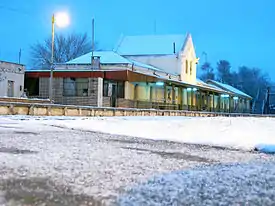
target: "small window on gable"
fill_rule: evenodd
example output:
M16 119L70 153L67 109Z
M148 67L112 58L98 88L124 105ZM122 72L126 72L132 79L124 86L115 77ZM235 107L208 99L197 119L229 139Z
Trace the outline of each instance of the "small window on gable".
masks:
M190 62L190 75L192 75L192 68L193 70L192 66L192 62Z
M186 65L185 69L186 67L186 74L188 74L188 60L186 60L185 65L186 63L185 67Z

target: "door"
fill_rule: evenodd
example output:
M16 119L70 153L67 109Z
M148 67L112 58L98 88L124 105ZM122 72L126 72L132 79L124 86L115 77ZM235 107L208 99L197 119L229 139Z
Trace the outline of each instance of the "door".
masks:
M8 81L7 96L10 97L14 97L14 81L12 81L8 80Z
M112 88L111 101L111 107L116 107L117 105L116 106L117 98L117 88L115 84L112 84Z

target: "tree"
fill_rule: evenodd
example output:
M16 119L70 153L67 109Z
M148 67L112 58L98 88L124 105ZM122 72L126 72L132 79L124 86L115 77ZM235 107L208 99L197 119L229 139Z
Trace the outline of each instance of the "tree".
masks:
M92 44L88 37L86 33L83 34L79 34L73 33L65 37L63 34L61 34L55 35L54 54L54 63L64 63L80 56L89 52L92 48ZM31 54L32 62L33 66L41 68L49 68L51 63L51 53L52 41L51 37L46 39L43 43L39 42L31 46Z
M201 67L201 69L203 72L200 78L204 81L208 80L209 79L213 80L215 79L215 75L214 70L210 63L209 62L205 62Z
M255 98L256 98L258 91L258 90L262 91L266 89L266 88L270 83L268 82L270 82L269 78L267 74L262 74L261 70L258 68L249 68L245 66L243 66L239 68L238 75L241 87L242 87L242 91L243 91Z
M217 78L218 78L217 80L223 83L230 84L232 84L234 80L232 79L231 70L230 72L231 68L231 67L230 63L226 60L220 60L217 64Z

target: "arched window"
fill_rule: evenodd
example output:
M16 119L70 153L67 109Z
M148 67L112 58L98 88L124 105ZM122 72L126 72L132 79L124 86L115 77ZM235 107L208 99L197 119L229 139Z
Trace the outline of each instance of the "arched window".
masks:
M186 60L185 65L186 63L185 67L186 65L186 74L188 74L188 60Z

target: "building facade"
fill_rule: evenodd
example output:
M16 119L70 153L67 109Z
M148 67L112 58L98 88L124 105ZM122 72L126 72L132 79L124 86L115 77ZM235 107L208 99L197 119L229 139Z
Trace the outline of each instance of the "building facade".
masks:
M53 94L55 103L64 104L71 104L95 106L163 109L180 110L189 110L231 112L249 112L251 97L247 95L243 95L236 90L228 90L216 84L208 82L204 82L196 78L196 69L198 61L190 34L183 36L146 36L126 37L120 40L114 51L105 51L95 52L93 57L97 59L97 66L92 65L91 52L64 64L56 65L55 68L53 82ZM49 80L50 74L49 70L32 70L26 72L26 85L29 91L30 96L44 98L48 98L49 92Z
M12 63L10 62L0 61L0 97L20 97L23 95L24 89L24 82L25 66L20 64Z

